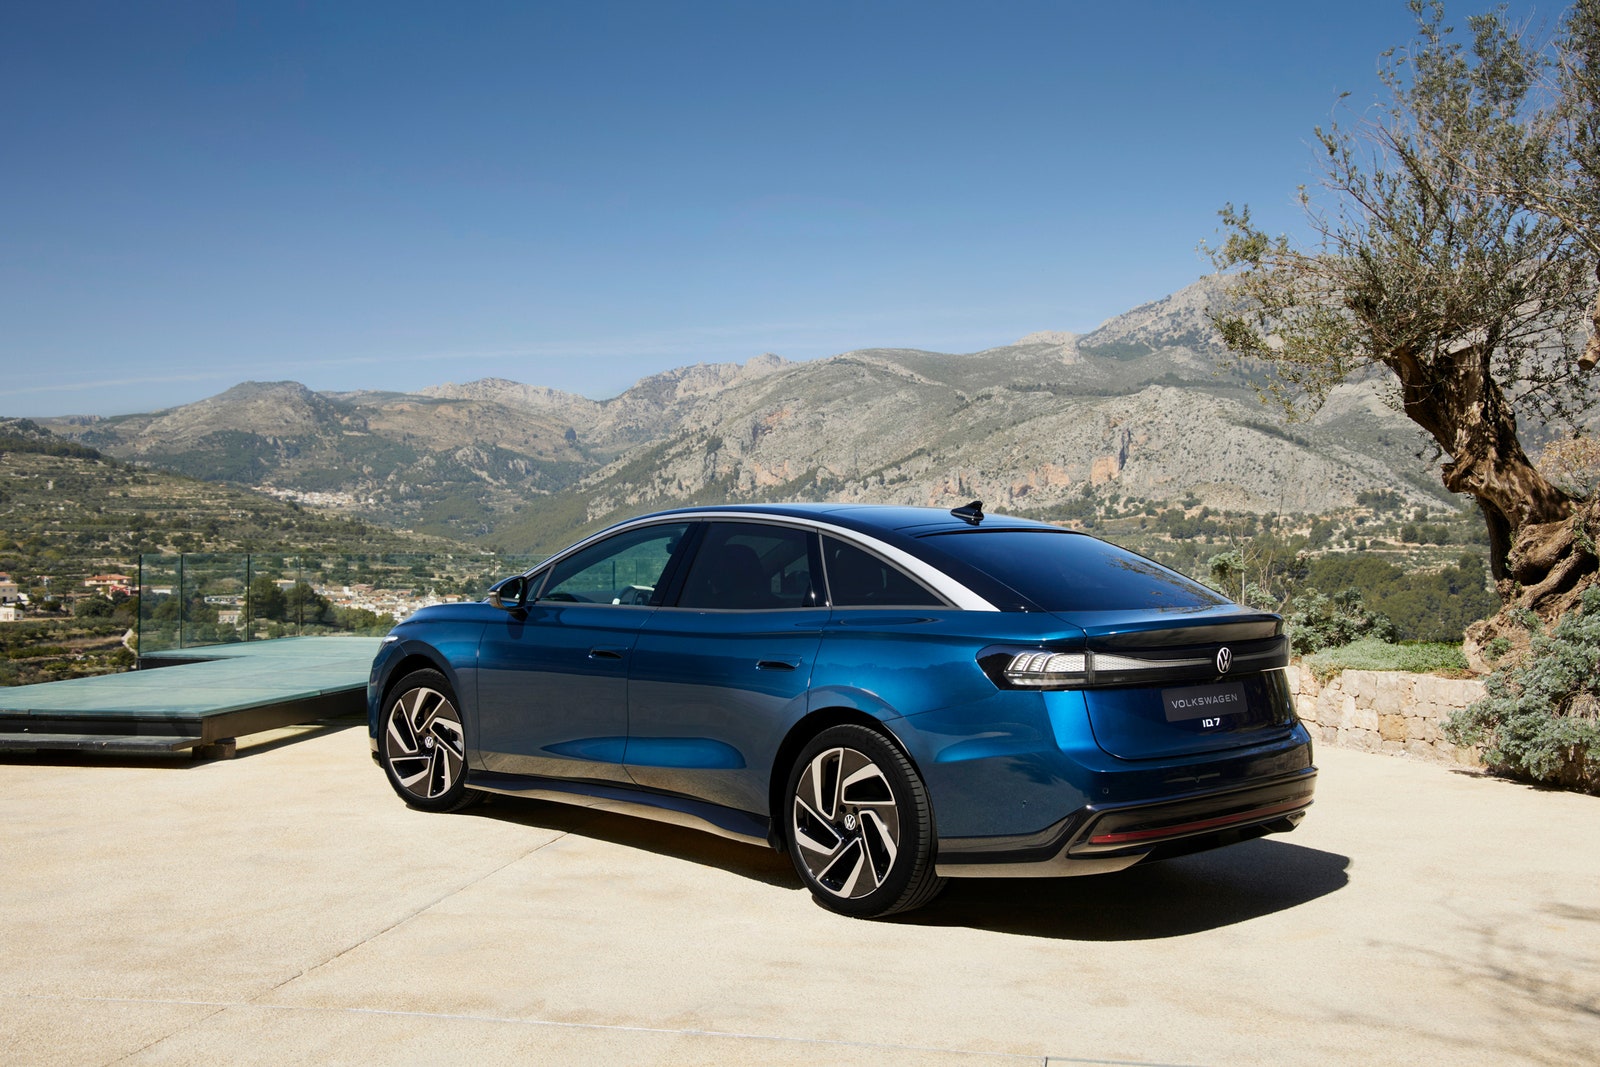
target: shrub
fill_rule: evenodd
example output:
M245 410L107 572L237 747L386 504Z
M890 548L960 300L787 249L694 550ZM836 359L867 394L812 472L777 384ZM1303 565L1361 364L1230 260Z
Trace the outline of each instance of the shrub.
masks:
M1304 658L1301 663L1323 682L1344 670L1373 670L1452 674L1467 672L1468 662L1460 645L1444 643L1421 643L1395 644L1377 637L1365 637L1340 647L1330 648Z
M1496 771L1528 780L1600 794L1600 633L1600 585L1592 585L1582 593L1579 609L1562 617L1549 633L1534 631L1529 654L1494 671L1486 680L1487 697L1450 717L1443 726L1446 737L1456 744L1484 746L1483 760Z
M1358 590L1351 587L1330 597L1314 589L1294 598L1286 615L1293 650L1303 655L1323 649L1347 644L1361 637L1374 637L1391 642L1397 637L1394 625L1387 617L1368 610L1363 604Z
M79 618L103 618L110 617L114 611L114 607L111 601L101 596L90 596L77 601L73 608L73 616Z

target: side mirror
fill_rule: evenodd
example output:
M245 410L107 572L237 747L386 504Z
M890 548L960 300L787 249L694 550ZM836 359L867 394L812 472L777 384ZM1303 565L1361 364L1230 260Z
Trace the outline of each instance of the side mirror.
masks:
M524 576L520 575L505 579L491 587L487 599L489 604L498 609L509 612L518 612L523 610L523 601L525 597L527 581Z

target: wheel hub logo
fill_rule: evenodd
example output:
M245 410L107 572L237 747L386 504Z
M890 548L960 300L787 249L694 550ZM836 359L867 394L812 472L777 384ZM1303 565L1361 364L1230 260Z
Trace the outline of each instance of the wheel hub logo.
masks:
M1231 668L1232 656L1231 649L1227 647L1223 647L1217 652L1216 659L1216 666L1219 674L1227 674Z

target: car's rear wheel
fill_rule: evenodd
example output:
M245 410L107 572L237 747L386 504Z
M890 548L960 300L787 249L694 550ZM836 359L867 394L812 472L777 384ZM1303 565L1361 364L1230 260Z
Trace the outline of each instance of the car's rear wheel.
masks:
M457 811L482 798L482 793L466 788L465 732L453 691L444 676L435 670L419 670L407 675L390 690L380 728L380 761L396 793L412 807L432 812Z
M785 821L787 843L794 867L818 903L843 914L863 918L884 916L922 906L937 894L945 882L933 872L933 814L923 782L905 755L877 730L849 723L824 730L803 748L789 775Z

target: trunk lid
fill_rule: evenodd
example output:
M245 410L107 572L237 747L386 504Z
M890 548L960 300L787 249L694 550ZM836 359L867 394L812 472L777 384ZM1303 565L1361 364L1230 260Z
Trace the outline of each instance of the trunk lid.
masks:
M1093 667L1089 686L1083 693L1095 741L1105 751L1122 759L1157 759L1238 748L1279 739L1295 726L1292 699L1283 669L1288 663L1287 639L1281 635L1281 619L1274 614L1227 606L1155 617L1149 612L1076 612L1063 617L1085 631Z

